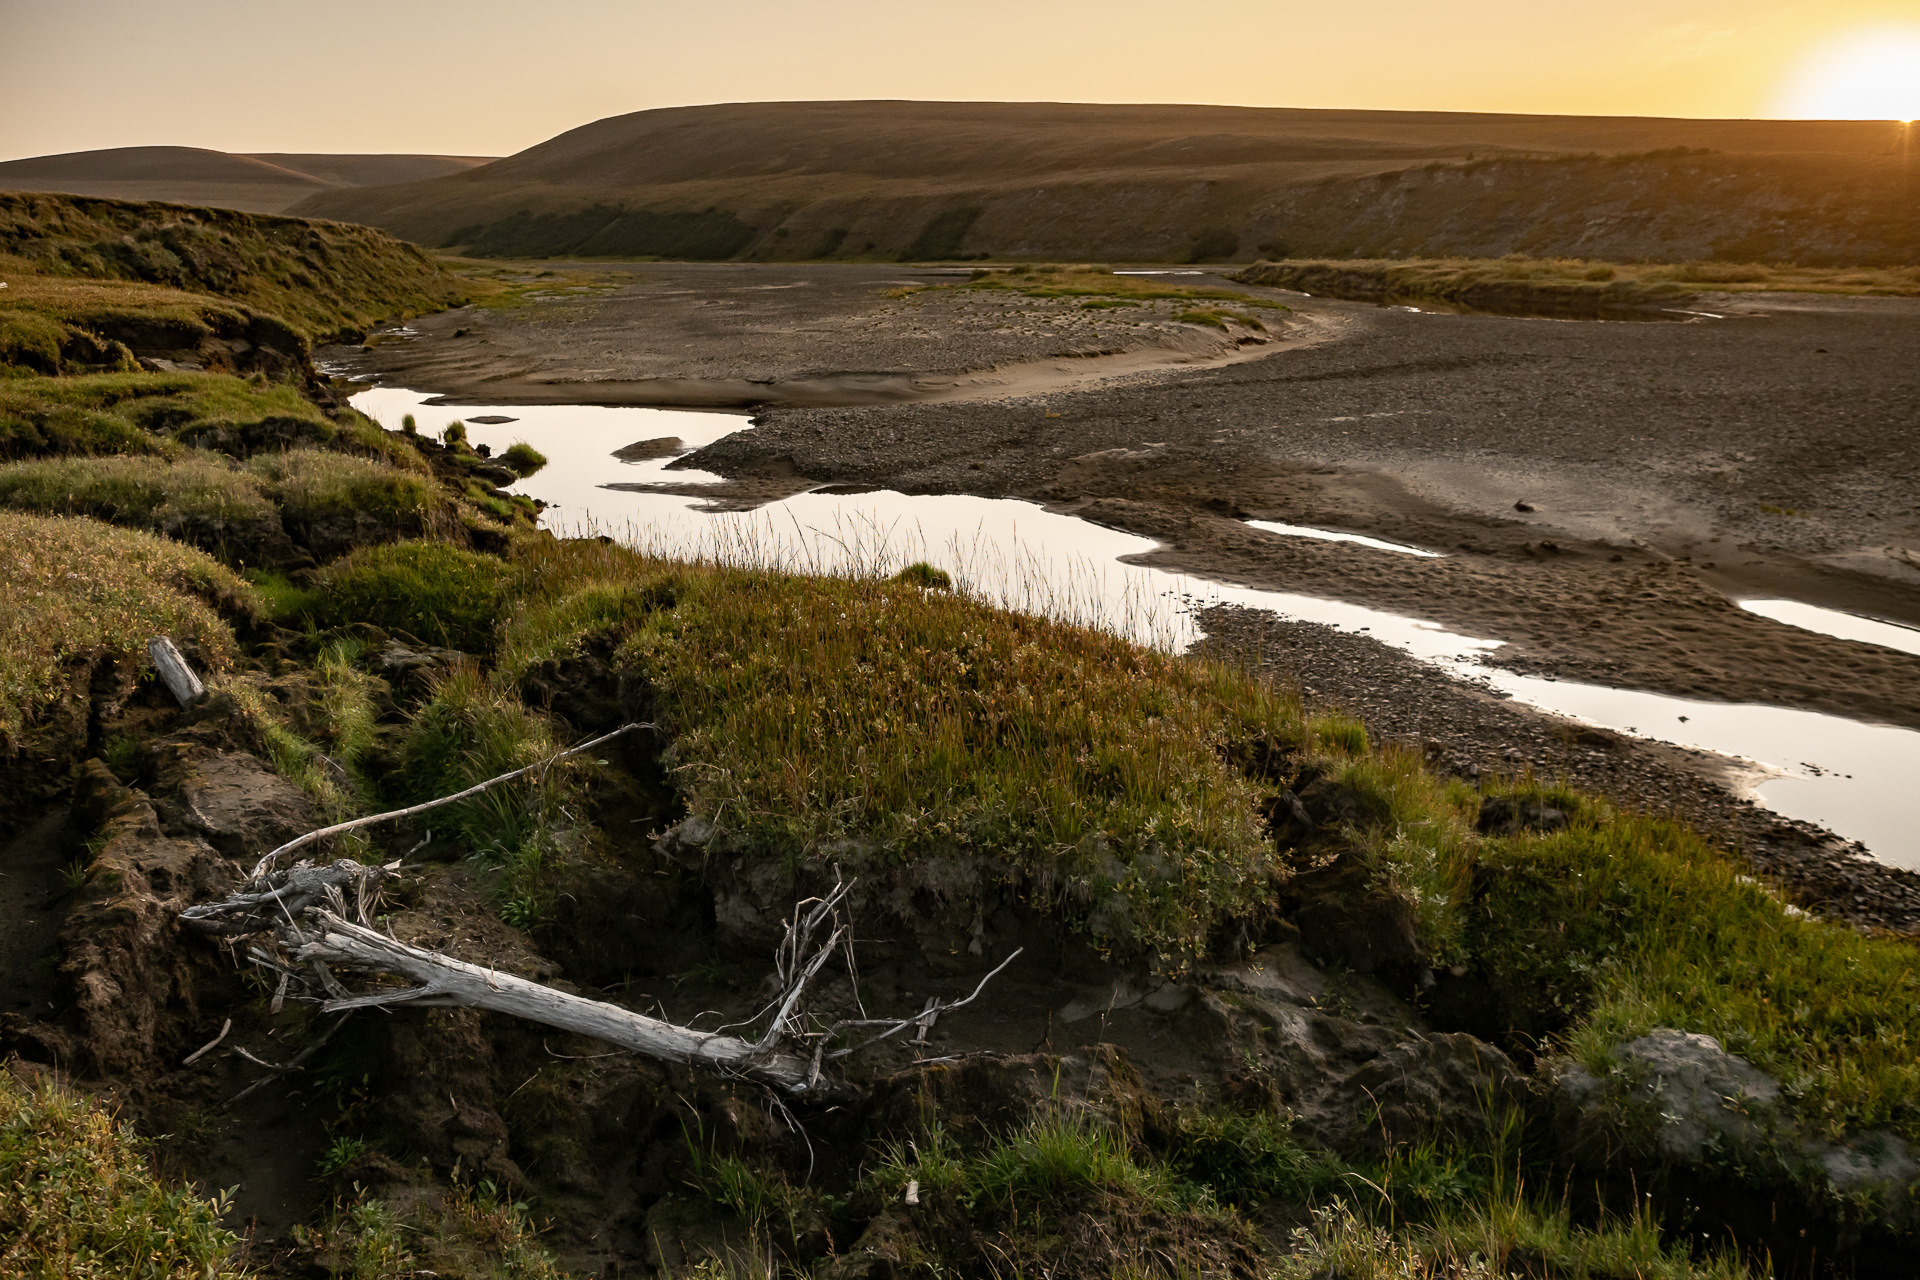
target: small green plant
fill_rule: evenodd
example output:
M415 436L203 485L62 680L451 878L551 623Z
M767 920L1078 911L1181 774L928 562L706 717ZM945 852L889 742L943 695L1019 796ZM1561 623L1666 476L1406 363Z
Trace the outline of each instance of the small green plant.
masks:
M1205 1188L1222 1203L1245 1204L1266 1200L1304 1201L1347 1185L1342 1167L1325 1153L1309 1151L1294 1138L1287 1120L1267 1114L1249 1116L1228 1112L1206 1111L1182 1114L1167 1163L1185 1181Z
M367 1152L368 1146L363 1140L344 1136L336 1136L322 1155L317 1166L318 1175L323 1178L330 1177L340 1172L352 1164Z
M461 420L456 420L449 423L442 433L442 440L448 446L457 448L463 446L467 443L467 427Z
M524 478L534 475L548 464L548 458L527 442L520 441L512 444L500 455L500 461L517 475Z
M415 416L410 413L403 416L401 426L403 433L409 436L418 436L418 425Z

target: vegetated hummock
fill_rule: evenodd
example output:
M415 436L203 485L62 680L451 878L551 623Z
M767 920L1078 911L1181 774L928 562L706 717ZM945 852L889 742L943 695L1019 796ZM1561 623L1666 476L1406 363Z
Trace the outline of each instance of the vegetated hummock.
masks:
M11 869L0 886L0 1248L8 1268L31 1274L548 1275L656 1268L675 1275L1748 1276L1879 1267L1911 1250L1915 1218L1908 1144L1920 1141L1920 967L1910 944L1821 922L1796 909L1696 832L1530 776L1466 782L1235 666L1142 649L1101 631L1009 612L885 556L826 579L713 560L664 560L599 538L558 539L502 487L542 460L531 446L496 460L476 454L458 424L388 434L341 405L298 350L286 370L57 370L9 362L0 377L0 779ZM548 760L562 746L625 723L652 727L424 816L347 837L318 853L409 867L380 918L399 939L710 1029L755 1024L769 955L796 900L856 877L856 963L815 991L818 1018L912 1016L930 994L960 994L1019 946L1015 967L971 1010L954 1010L917 1046L901 1037L845 1061L854 1103L829 1111L473 1010L399 1007L338 1022L183 931L181 908L223 896L265 850L331 819L385 811ZM208 701L183 712L146 673L145 640L165 634L208 679ZM1084 272L1026 273L988 286L1080 288ZM225 1104L265 1071L271 1106ZM116 288L146 306L146 285L94 280L102 309Z
M114 148L44 156L0 162L0 190L60 193L136 201L161 201L277 215L312 194L335 188L421 180L458 172L488 162L488 157L387 154L233 154L193 147L155 146Z
M1260 257L1578 257L1616 260L1772 262L1820 265L1913 265L1920 251L1910 214L1914 182L1899 126L1885 122L1725 121L1179 106L1028 103L814 102L669 108L594 121L508 158L443 178L315 194L298 212L377 225L416 242L486 256L597 256L705 259L1093 259L1111 261L1245 261Z
M1704 291L1741 292L1765 290L1911 296L1920 293L1920 266L1868 268L1771 266L1755 263L1614 264L1576 259L1534 259L1518 254L1498 259L1453 258L1430 260L1312 260L1260 261L1235 273L1232 278L1242 283L1289 289L1324 296L1389 303L1421 303L1483 312L1583 316L1677 305Z
M115 341L174 350L209 336L254 347L285 346L284 335L270 332L275 320L308 341L361 332L387 318L458 304L466 291L432 257L375 230L229 211L49 195L0 193L0 267L14 296L0 297L0 324L25 331L40 350L61 344L52 326L91 332L105 350ZM91 288L98 280L148 285L148 292ZM270 330L261 336L247 331L257 318ZM227 363L243 363L248 351L234 349ZM77 310L86 314L80 325L71 324Z

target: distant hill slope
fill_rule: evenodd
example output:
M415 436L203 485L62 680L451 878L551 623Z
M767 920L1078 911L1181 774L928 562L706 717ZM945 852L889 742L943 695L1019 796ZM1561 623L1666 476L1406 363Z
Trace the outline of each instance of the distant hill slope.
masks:
M103 149L0 162L0 190L60 193L141 201L159 201L235 209L258 213L279 213L315 193L341 187L424 180L455 173L487 162L488 158L420 155L235 154L190 147L156 146Z
M1901 153L1899 127L1880 122L1795 122L1076 104L822 102L741 104L656 110L596 121L505 159L429 180L317 193L295 207L301 215L369 223L419 243L489 256L587 255L770 259L1027 257L1115 260L1246 259L1263 255L1559 254L1657 260L1754 256L1818 263L1912 263L1920 252L1914 163Z

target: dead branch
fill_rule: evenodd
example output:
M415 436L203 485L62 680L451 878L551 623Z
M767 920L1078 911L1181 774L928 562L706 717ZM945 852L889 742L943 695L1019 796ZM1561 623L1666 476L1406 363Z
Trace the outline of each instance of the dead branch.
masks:
M813 1101L845 1097L846 1086L824 1075L823 1066L916 1026L924 1034L938 1016L971 1003L1022 951L1017 948L960 1001L931 1002L919 1012L902 1019L851 1018L825 1025L805 1014L804 1001L813 982L834 956L845 954L850 980L856 976L851 945L853 926L846 904L855 882L837 876L832 890L796 905L774 957L779 992L754 1020L771 1015L757 1040L676 1025L407 944L372 927L381 883L399 872L399 862L373 868L345 858L324 867L303 861L282 872L270 869L277 856L321 835L433 808L529 771L524 769L427 804L310 833L268 854L242 889L221 902L201 904L181 912L182 921L201 931L224 936L269 935L247 949L251 960L278 977L273 1008L289 997L313 1002L329 1013L402 1005L483 1009L527 1019L665 1061L681 1062L756 1081L786 1095ZM401 979L410 985L352 990L335 975L342 973ZM857 1046L833 1048L836 1037L847 1030L883 1028ZM299 1068L306 1054L282 1068L233 1050L280 1075ZM609 733L562 754L586 750L616 735Z
M375 990L322 1002L321 1009L331 1011L404 1004L423 1007L470 1007L504 1013L594 1038L658 1059L682 1062L759 1080L790 1094L808 1095L818 1083L807 1058L776 1048L764 1048L736 1037L702 1033L405 944L321 908L310 908L303 923L280 928L279 940L297 962L317 962L356 972L402 977L417 985Z
M306 833L274 849L261 858L249 876L250 882L260 880L269 874L281 856L320 839L384 822L412 816L469 798L500 784L552 765L563 759L587 751L632 730L655 727L650 723L629 723L600 736L557 753L535 764L523 767L476 784L459 792L401 809L342 822Z
M219 935L240 936L266 932L283 923L295 922L310 906L338 904L342 914L346 914L345 893L351 889L355 898L354 915L364 923L370 920L380 882L397 874L399 863L370 868L351 859L341 859L326 867L302 862L283 872L264 877L265 883L255 892L239 892L222 901L189 907L180 913L181 920L201 931Z

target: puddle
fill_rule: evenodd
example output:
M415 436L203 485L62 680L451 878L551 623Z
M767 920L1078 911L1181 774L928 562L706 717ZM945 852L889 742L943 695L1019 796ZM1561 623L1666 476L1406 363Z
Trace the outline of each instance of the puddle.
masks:
M1739 601L1741 608L1785 625L1846 640L1874 644L1920 656L1920 629L1791 600L1779 599L1750 599Z
M1351 533L1319 529L1268 521L1246 520L1247 526L1281 536L1351 543L1376 549L1425 558L1444 558L1444 553Z
M744 415L678 410L581 406L509 406L520 421L490 425L473 422L498 410L488 406L426 406L427 396L393 387L355 394L353 405L391 428L409 411L434 432L460 414L471 440L499 451L524 438L550 458L548 468L511 488L554 504L543 521L560 534L604 533L656 554L687 555L815 573L889 573L918 559L937 564L974 594L1009 607L1114 630L1139 642L1179 651L1200 638L1191 612L1221 602L1361 632L1539 708L1613 729L1757 762L1767 776L1754 790L1761 802L1782 814L1819 823L1895 865L1920 868L1920 834L1912 820L1912 779L1920 774L1920 732L1785 708L1716 703L1525 676L1480 665L1503 642L1460 635L1432 623L1345 603L1203 581L1121 561L1153 551L1156 543L1017 500L829 487L743 512L703 513L698 496L606 489L608 483L717 481L710 473L664 470L670 456L623 463L612 452L633 443L675 435L693 449L745 427Z

